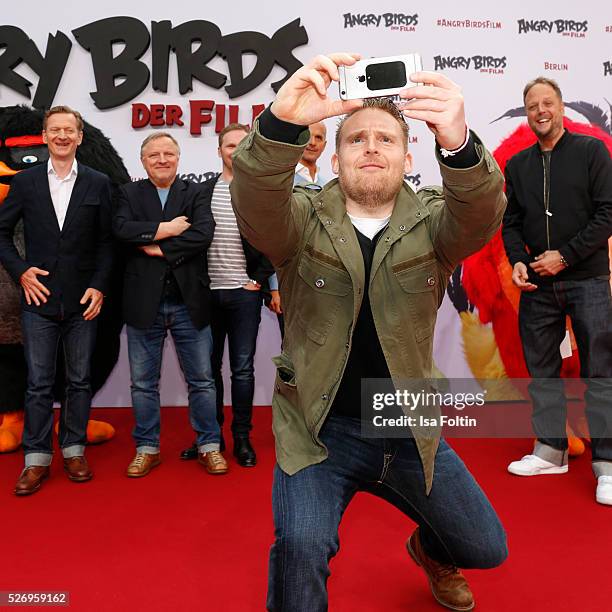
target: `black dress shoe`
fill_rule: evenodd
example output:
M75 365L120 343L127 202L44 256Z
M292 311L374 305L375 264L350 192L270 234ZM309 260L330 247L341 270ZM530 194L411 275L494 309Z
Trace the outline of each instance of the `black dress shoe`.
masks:
M237 460L238 464L244 467L254 467L257 463L256 454L252 446L248 437L234 438L234 446L233 453Z
M195 441L192 446L188 448L183 450L180 454L180 459L185 460L193 460L198 459L198 447ZM222 433L220 439L220 450L221 452L225 451L225 443L224 438Z
M180 459L185 460L194 460L198 458L198 448L196 442L190 447L183 450L180 454Z

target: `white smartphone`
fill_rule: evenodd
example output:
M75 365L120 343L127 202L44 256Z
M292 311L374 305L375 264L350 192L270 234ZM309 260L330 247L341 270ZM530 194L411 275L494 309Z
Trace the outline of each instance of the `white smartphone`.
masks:
M409 80L409 75L422 70L422 60L420 55L416 53L411 54L361 60L350 66L339 66L339 90L341 99L345 100L396 95L400 90L418 85Z

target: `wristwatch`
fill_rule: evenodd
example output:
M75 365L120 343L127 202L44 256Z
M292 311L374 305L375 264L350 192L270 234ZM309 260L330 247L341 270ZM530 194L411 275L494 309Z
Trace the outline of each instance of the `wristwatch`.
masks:
M560 255L560 262L565 268L569 267L569 265L567 261L566 260L563 255Z

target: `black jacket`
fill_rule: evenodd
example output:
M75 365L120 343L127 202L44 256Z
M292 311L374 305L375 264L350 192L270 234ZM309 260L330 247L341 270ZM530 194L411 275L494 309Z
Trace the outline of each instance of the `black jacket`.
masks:
M603 141L592 137L566 131L551 152L549 182L545 186L544 175L545 160L538 143L522 151L508 161L505 172L508 204L503 223L502 235L507 254L512 266L519 261L529 264L538 255L547 250L559 250L570 266L553 277L541 277L530 270L530 279L537 283L548 283L558 280L576 280L609 275L608 239L612 232L612 162ZM550 215L546 214L544 197L548 197Z
M82 312L88 305L79 303L86 289L93 288L105 292L108 288L113 262L113 249L111 227L111 184L107 176L79 163L75 182L63 226L60 230L50 193L46 163L23 171L13 177L8 197L0 207L0 261L16 283L27 269L33 266L47 270L50 275L37 277L50 291L47 302L38 306L33 303L28 306L22 293L22 305L24 309L47 316L60 316L66 313ZM13 231L19 219L23 219L25 240L25 259L21 258L13 242Z
M268 279L275 272L274 268L268 259L259 251L253 247L241 236L242 245L246 260L247 266L247 273L250 279L255 280L262 286L262 291L265 295L269 290ZM202 183L202 189L205 198L210 208L214 188L220 176L221 173Z
M113 227L116 238L128 245L123 294L124 317L127 324L142 329L148 329L153 323L158 311L167 274L173 275L194 326L200 330L210 322L210 293L207 266L207 250L214 235L214 223L209 202L205 197L200 185L177 178L171 186L163 211L156 187L147 179L121 186L117 194ZM192 225L179 236L157 242L165 257L150 257L137 247L152 244L160 222L169 221L184 214Z

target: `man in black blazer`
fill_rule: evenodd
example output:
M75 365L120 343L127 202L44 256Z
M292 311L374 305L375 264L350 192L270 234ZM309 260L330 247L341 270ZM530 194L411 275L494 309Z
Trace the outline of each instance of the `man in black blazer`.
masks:
M84 456L87 423L91 404L90 363L95 341L96 319L101 310L112 267L111 186L107 176L76 162L75 153L83 137L83 121L79 113L65 106L57 106L47 112L43 124L43 138L49 149L49 162L24 171L13 178L8 198L0 209L0 261L12 277L22 288L22 324L25 354L28 370L23 441L26 465L15 486L15 495L27 495L38 491L43 480L48 476L52 455L53 396L57 352L61 341L66 363L66 396L59 423L59 440L67 476L71 481L82 482L91 479L92 473ZM13 232L19 220L23 220L25 236L25 259L20 256L13 242Z
M136 424L133 433L137 453L127 468L127 477L143 477L160 463L160 413L159 380L164 341L167 331L171 331L181 366L188 386L190 421L197 435L198 460L210 474L225 474L228 468L220 449L220 429L216 419L216 392L211 366L212 337L210 326L210 294L206 252L214 234L214 222L209 203L204 198L200 186L176 177L180 153L178 142L167 132L156 132L145 139L141 147L141 160L149 178L120 187L113 224L116 237L128 246L123 298L132 384L131 391Z

